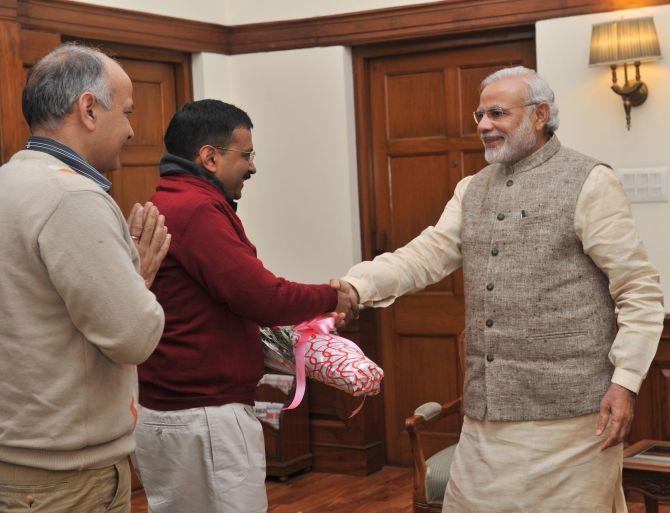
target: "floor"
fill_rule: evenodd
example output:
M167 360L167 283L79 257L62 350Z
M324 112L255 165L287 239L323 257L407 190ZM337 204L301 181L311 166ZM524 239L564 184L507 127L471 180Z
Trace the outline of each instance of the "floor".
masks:
M409 468L385 467L380 471L364 477L312 472L296 476L283 483L275 480L268 480L267 485L269 504L269 513L412 513L411 500L411 472ZM132 513L147 513L146 498L141 490L133 494ZM638 502L631 502L629 506L629 513L644 513L644 505ZM670 513L670 505L661 506L659 513Z

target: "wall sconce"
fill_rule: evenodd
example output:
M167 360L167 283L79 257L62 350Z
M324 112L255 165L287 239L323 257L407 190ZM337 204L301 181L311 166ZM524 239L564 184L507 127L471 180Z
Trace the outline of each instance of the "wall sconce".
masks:
M640 79L640 62L656 60L661 58L660 48L654 22L652 17L643 17L596 24L592 28L590 52L590 66L603 65L610 65L612 72L612 90L622 97L626 116L627 129L630 130L630 115L631 107L643 104L647 97L648 91L647 85ZM617 67L620 63L624 66L624 85L620 86L617 80ZM634 63L635 69L635 80L628 79L628 63Z

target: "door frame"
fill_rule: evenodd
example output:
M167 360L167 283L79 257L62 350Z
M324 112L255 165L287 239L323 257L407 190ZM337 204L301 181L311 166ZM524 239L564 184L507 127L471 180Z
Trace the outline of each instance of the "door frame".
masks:
M397 56L432 51L519 41L535 40L535 25L506 30L490 31L468 35L454 35L432 40L417 41L412 43L397 43L370 45L354 47L352 53L353 64L359 200L362 256L363 260L370 260L385 250L386 243L376 224L375 205L374 154L372 146L371 71L371 63L377 58ZM375 309L373 313L375 330L378 335L377 350L380 357L382 367L393 361L393 356L385 354L385 348L392 346L391 341L395 335L393 313L388 309ZM387 396L383 389L382 396L384 423L384 435L385 457L389 461L388 428L396 419L396 413L392 398Z
M73 37L63 35L62 41L79 41L97 48L113 58L120 58L169 63L175 65L175 77L177 108L182 104L193 100L193 90L191 60L191 54L186 52L128 45L118 42L100 41L92 39Z

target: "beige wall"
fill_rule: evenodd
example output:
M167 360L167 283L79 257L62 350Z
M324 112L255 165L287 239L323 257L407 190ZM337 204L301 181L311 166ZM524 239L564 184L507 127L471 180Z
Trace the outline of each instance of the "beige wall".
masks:
M107 6L207 22L229 25L234 25L321 16L423 3L427 3L440 0L186 0L86 0L85 3Z
M564 18L537 23L537 60L538 70L554 88L559 103L561 123L558 135L564 144L603 160L616 168L643 167L670 167L670 133L667 128L670 117L670 6L657 7ZM622 17L653 16L658 32L663 60L642 65L640 74L651 90L645 104L632 110L632 129L627 132L621 98L609 89L611 74L608 67L588 67L591 24L616 19ZM666 312L670 310L670 203L633 203L632 209L641 236L653 262L661 272L661 279L666 299ZM619 76L622 81L622 73L619 69Z
M122 0L85 0L83 3L99 5L174 17L212 23L225 24L227 0Z
M258 247L259 256L272 271L290 279L312 282L325 282L329 277L343 274L353 263L361 260L356 166L352 68L350 51L342 46L233 56L201 54L194 59L194 87L196 98L217 98L236 104L248 112L254 123L253 135L258 172L245 186L239 212L250 238Z
M412 4L429 3L436 0L280 0L228 0L226 4L226 24L233 25L264 22L330 15L393 7Z

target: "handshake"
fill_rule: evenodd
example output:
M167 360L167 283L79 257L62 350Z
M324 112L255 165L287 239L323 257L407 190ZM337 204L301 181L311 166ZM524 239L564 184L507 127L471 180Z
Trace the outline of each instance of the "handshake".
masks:
M332 278L329 283L331 287L337 290L338 294L338 301L337 306L334 312L337 327L342 327L349 323L352 319L357 319L359 311L359 297L358 293L354 287L346 281L336 278Z

